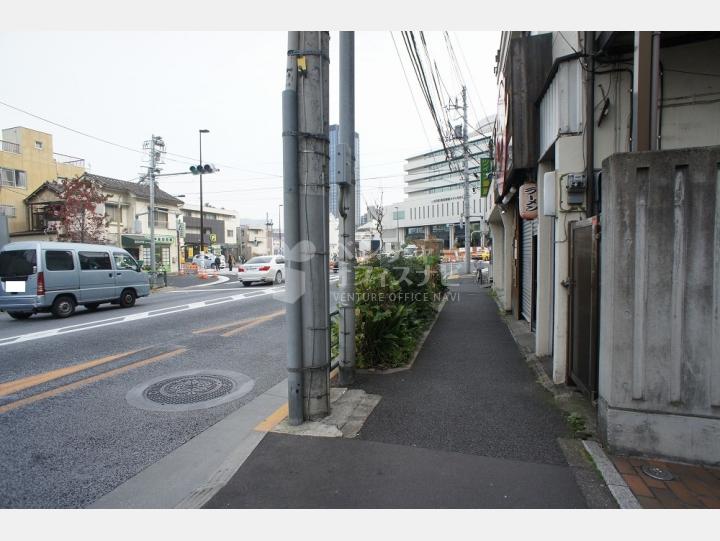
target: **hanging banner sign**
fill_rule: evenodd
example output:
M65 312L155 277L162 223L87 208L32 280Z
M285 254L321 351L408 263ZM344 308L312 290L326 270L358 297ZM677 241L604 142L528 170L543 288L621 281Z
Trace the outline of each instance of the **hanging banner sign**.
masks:
M537 218L538 212L538 198L537 185L534 183L526 183L521 186L519 190L519 206L521 218L525 220L532 220Z

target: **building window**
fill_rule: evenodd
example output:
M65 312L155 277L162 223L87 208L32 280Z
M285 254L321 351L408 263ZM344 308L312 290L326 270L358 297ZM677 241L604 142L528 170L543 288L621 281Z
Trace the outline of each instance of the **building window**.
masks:
M27 188L27 182L26 173L23 171L19 171L11 169L0 168L0 186L4 186L22 188Z
M43 142L41 141L36 140L35 143L35 148L39 150L42 150L43 148Z
M157 209L155 212L155 227L159 227L167 229L168 227L168 213L167 209Z
M228 229L227 231L226 229L226 236L229 237L233 237L234 235L233 231L232 229Z
M122 208L115 204L105 203L105 213L111 223L123 223L122 216Z
M14 206L10 205L0 205L0 215L4 215L8 217L9 218L15 218L16 216L16 210Z

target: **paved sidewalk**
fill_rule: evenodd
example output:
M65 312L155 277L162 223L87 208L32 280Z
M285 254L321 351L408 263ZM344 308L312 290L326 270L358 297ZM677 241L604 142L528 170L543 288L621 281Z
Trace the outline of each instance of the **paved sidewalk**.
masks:
M268 433L226 485L205 506L209 508L581 508L590 506L559 443L572 436L551 395L538 384L487 292L469 276L451 283L450 293L459 295L457 300L449 300L410 370L388 374L359 374L355 387L383 397L356 438L325 438Z
M614 465L643 508L720 509L720 469L706 466L683 464L655 459L615 455L610 457ZM670 477L665 481L656 477Z

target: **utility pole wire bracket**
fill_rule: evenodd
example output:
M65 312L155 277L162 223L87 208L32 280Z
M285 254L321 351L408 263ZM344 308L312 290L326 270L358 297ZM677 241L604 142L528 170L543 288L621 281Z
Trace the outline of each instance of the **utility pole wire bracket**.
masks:
M300 373L313 370L324 370L328 369L331 365L329 362L322 365L302 367L300 368L288 367L287 369L289 372Z
M329 63L331 58L321 50L306 49L304 50L288 50L287 55L290 56L302 57L303 56L319 56L325 60Z
M317 134L305 132L293 131L283 131L281 136L296 136L315 139L320 140L324 142L329 142L329 137L324 134Z

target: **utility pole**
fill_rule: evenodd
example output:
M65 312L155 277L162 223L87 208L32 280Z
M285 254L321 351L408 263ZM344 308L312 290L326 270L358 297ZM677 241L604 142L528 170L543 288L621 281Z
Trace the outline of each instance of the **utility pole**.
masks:
M162 137L152 135L151 140L145 142L144 147L149 150L149 162L147 178L149 186L149 197L150 201L149 206L148 217L150 233L150 261L151 273L156 273L156 267L155 218L155 175L161 171L157 166L161 163L161 157L165 146Z
M200 202L200 253L204 253L204 236L205 232L204 227L204 217L203 194L203 174L202 151L202 135L210 131L206 129L199 129L199 158L200 166L199 170Z
M269 213L266 212L266 243L269 247L269 255L273 255L274 251L274 245L272 232L272 228L273 222L269 217Z
M299 218L301 243L300 264L304 286L302 297L303 399L305 420L310 420L326 416L330 412L329 392L330 339L328 230L329 224L329 31L304 31L299 33L299 49L288 54L296 57L299 81L297 96L298 105L299 181L299 195L300 201Z
M339 348L340 356L338 377L340 385L347 385L353 382L356 362L355 347L355 304L354 300L355 284L355 217L356 213L355 166L355 121L354 72L354 32L342 31L340 35L340 86L339 90L340 118L338 138L339 148L345 148L345 177L339 187L339 203L341 220L339 229L341 235L340 244L339 279L340 301L339 305L340 317Z
M465 274L470 274L471 270L471 260L470 249L471 245L470 232L470 211L469 188L469 180L468 161L469 153L467 127L468 129L467 118L467 103L466 88L464 85L462 89L463 109L463 135L462 139L463 149L463 167L464 189L464 200L465 240Z

